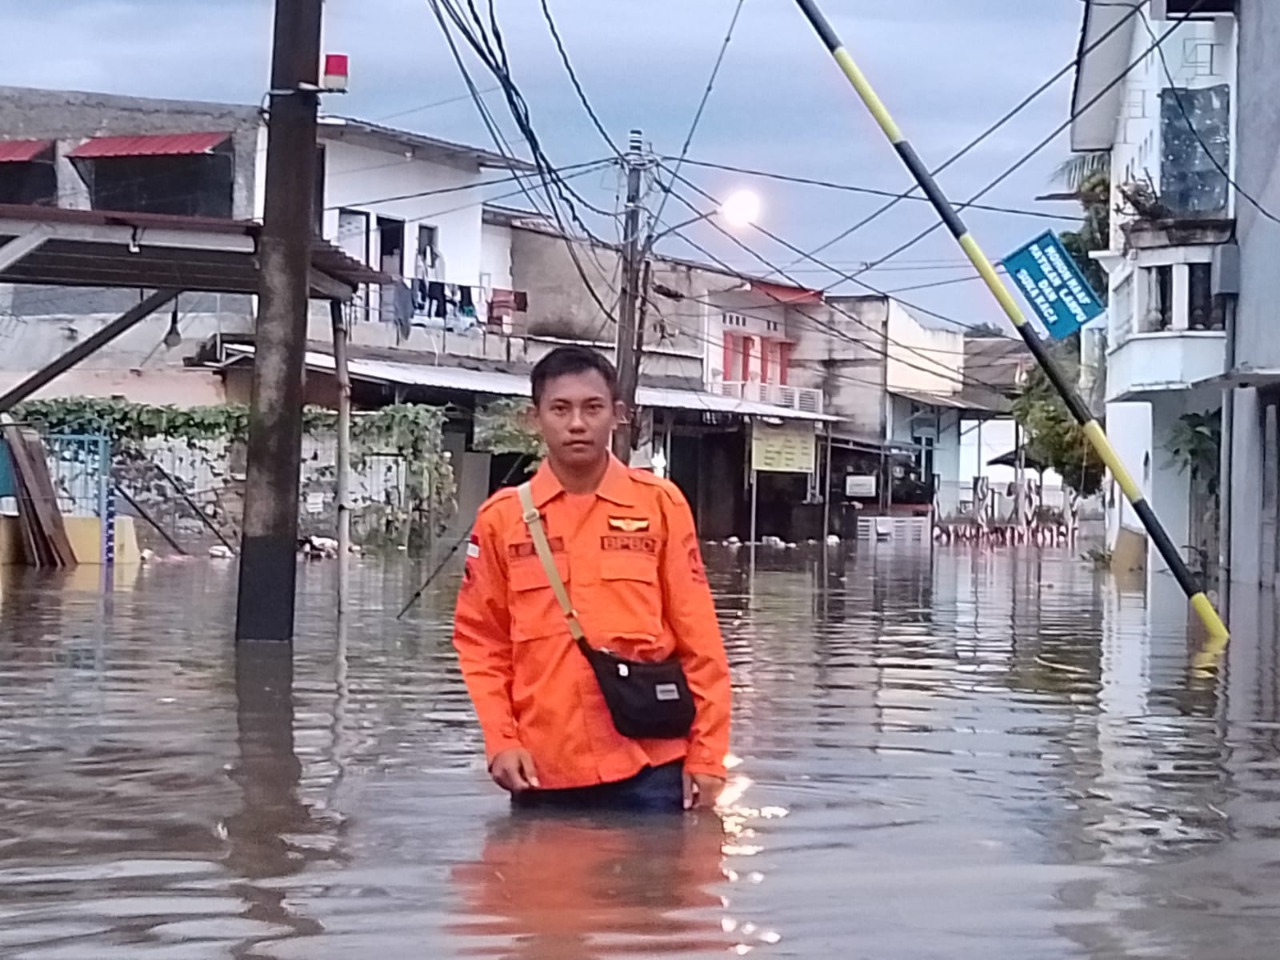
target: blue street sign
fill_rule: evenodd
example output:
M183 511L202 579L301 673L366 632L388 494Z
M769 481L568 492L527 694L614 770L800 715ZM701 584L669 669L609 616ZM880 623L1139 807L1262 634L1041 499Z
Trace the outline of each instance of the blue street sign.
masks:
M1057 236L1051 232L1046 233L1006 257L1002 263L1052 339L1061 341L1106 311L1100 299Z

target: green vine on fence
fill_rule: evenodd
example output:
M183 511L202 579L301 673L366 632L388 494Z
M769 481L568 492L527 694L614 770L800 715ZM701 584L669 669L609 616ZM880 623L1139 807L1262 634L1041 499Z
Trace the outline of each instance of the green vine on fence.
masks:
M455 510L455 483L452 465L444 447L444 427L448 414L443 408L412 404L399 404L353 415L351 434L351 467L355 473L372 469L379 458L392 458L403 463L402 500L367 505L378 516L373 520L387 542L414 550L429 542ZM27 401L10 412L17 422L30 424L46 434L105 436L114 445L118 460L147 462L147 441L180 441L214 456L206 444L243 444L248 439L249 411L246 406L229 404L186 408L140 404L119 399L65 398ZM337 425L336 413L323 408L306 407L303 414L304 433L315 438L333 437ZM332 467L320 471L330 483L334 476ZM226 447L220 447L217 456L225 456Z
M475 416L475 449L496 455L515 454L541 459L545 452L541 439L528 418L529 401L519 398L501 398L478 409Z
M116 445L131 443L136 444L155 439L244 442L248 435L249 411L246 406L229 404L183 408L142 404L116 399L76 397L27 401L16 406L11 414L16 421L32 424L45 433L104 436ZM314 434L333 429L336 419L332 411L314 407L304 409L304 431Z

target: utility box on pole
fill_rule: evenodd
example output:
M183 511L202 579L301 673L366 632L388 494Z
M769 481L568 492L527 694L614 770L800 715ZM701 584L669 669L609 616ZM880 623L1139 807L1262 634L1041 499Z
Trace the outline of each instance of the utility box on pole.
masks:
M297 529L304 387L303 381L310 284L323 0L276 0L263 229L260 244L260 300L256 328L236 630L236 641L293 641L297 560Z

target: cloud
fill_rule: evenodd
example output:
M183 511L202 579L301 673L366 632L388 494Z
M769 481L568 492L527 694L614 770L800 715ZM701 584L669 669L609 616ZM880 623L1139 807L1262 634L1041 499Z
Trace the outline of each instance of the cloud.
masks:
M1081 8L1076 0L824 0L828 15L927 162L937 166L1074 56ZM270 0L65 0L54 4L0 0L7 42L0 83L251 103L260 101L267 87L272 13ZM898 161L792 2L748 0L692 152L703 159L889 189L909 183ZM737 0L549 0L583 85L616 142L639 126L661 154L678 152ZM329 103L330 110L377 119L463 95L466 89L425 0L365 0L326 4L326 48L351 54L353 94ZM604 156L609 152L584 115L548 35L538 0L499 0L497 6L515 72L551 157L564 164ZM941 178L957 200L977 190L1066 118L1069 77ZM867 198L763 182L771 228L803 247L823 242L877 206ZM924 204L906 204L826 254L834 260L873 259L933 220ZM392 121L441 136L490 145L472 105L464 100L410 113ZM1067 147L1062 142L1047 150L988 199L1013 206L1032 206ZM983 244L996 255L1042 230L1040 221L974 214ZM919 294L924 305L981 319L993 316L978 290L962 285ZM936 237L903 259L957 258L945 238ZM732 186L730 175L690 172L690 177L714 192ZM937 280L938 272L892 274L896 285ZM513 129L501 98L485 97L506 131ZM481 89L494 83L472 62ZM747 257L716 247L727 258L742 264Z

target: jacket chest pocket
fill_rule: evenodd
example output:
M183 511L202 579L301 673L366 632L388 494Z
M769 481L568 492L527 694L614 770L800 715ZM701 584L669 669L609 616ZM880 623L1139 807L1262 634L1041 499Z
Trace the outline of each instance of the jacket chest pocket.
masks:
M657 556L643 553L628 553L617 555L605 555L601 558L600 581L609 610L613 611L612 631L618 635L637 634L656 639L663 631L662 593Z
M518 642L551 636L567 631L565 618L542 563L536 557L512 562L509 567L510 611L510 628L513 641ZM567 554L553 554L556 569L567 590L570 583L570 567Z

